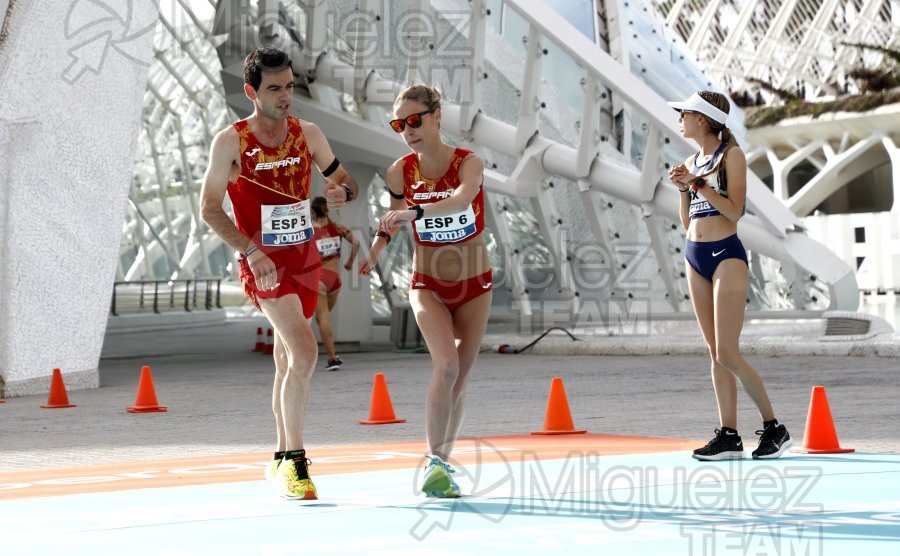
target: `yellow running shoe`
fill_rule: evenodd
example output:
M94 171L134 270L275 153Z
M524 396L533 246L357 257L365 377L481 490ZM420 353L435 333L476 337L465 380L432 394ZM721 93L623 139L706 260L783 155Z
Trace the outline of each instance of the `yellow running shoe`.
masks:
M265 477L266 481L270 482L274 482L277 476L279 467L283 460L284 459L278 458L280 459L274 459L266 466L265 471Z
M317 500L317 491L315 486L309 477L307 469L309 461L304 455L293 460L284 459L277 471L277 483L279 494L283 498L293 500ZM301 476L306 477L301 480Z
M437 456L427 456L429 459L425 472L425 476L421 490L425 493L427 497L438 498L455 498L460 496L460 488L450 475L456 471L450 465L443 461Z

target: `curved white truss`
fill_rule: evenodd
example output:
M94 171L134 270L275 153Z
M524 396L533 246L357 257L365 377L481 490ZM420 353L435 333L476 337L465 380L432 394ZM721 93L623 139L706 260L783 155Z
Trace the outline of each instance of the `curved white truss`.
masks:
M443 121L447 130L496 163L486 173L487 217L514 301L527 313L537 292L528 289L528 260L516 247L523 231L513 228L509 215L528 220L541 231L537 237L549 254L558 299L564 300L571 315L583 310L588 299L601 299L626 307L634 299L627 278L638 272L654 298L652 312L689 312L680 248L684 235L676 226L677 197L672 189L659 182L667 164L681 159L688 150L662 97L598 45L605 42L588 40L543 3L521 1L456 3L452 0L431 3L419 0L405 6L444 21L451 19L468 52L456 62L469 69L459 88L466 102L445 101ZM261 2L253 12L241 11L236 1L221 1L214 25L226 97L218 97L239 113L249 108L241 90L240 61L250 45L268 42L289 50L307 94L296 94L295 105L302 115L322 126L343 163L356 165L362 173L380 172L407 149L383 123L400 83L384 77L359 54L363 32L344 34L338 46L326 23L331 0L311 2ZM780 270L783 290L773 293L767 309L856 309L858 298L855 279L848 266L802 232L797 219L754 175L750 177L747 215L740 224L741 235L750 250L770 258L776 264L756 266L758 288L767 288L766 277ZM170 272L205 273L199 266L232 273L230 253L211 237L196 214L197 182L207 153L199 148L179 160L186 178L180 187L171 187L177 180L146 164L142 183L158 183L152 218L169 226L164 199L177 195L181 209L190 212L192 234L182 240ZM198 110L189 136L197 139L197 146L233 118L226 110L209 110L210 101L184 77L174 79L180 70L164 52L157 55L166 78L156 82L158 91L150 91L156 127L175 126L171 120L181 113L164 88L174 81L190 92L187 110ZM558 107L581 124L568 140L554 139L548 121L560 121L542 107L557 100L542 75L548 50L559 53L581 73L583 105ZM497 58L504 46L487 26L488 6L502 5L506 17L525 23L524 56L520 67ZM497 107L484 95L491 80L501 80L519 108L514 121L493 112ZM586 289L570 277L579 266L599 263L613 278L601 289ZM211 83L217 72L190 67L205 65L216 55L208 47L199 55L180 58L181 69ZM429 56L411 55L405 60L404 79L429 73ZM164 257L162 243L144 234L141 245L156 257ZM386 4L370 0L355 3L359 14L376 14ZM815 288L826 288L827 305L815 300ZM194 147L187 140L174 147L184 155ZM370 217L359 214L358 226L368 229ZM619 57L629 56L625 43L612 41L620 47ZM287 29L282 24L297 25L297 13L306 25ZM472 7L461 20L458 7ZM629 246L643 249L639 255L626 251ZM610 138L619 133L618 151ZM607 2L607 12L615 9L615 2ZM163 157L154 151L148 161Z

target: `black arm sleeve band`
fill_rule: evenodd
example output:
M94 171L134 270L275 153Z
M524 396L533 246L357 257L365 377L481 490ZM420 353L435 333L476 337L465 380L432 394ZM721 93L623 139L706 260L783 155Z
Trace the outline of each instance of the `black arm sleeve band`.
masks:
M396 194L388 187L387 189L389 193L392 198L400 200L400 199L404 199L406 197L402 194Z
M336 157L333 162L323 171L322 170L322 175L327 178L329 176L338 168L340 164L339 160Z

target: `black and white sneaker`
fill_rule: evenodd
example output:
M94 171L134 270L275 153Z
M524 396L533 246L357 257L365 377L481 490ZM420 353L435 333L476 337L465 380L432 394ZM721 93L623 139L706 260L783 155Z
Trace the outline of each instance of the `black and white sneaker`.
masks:
M343 363L339 356L333 359L329 359L326 364L324 368L327 371L334 371L339 369Z
M743 446L741 437L735 432L722 430L717 428L715 431L716 436L704 447L694 450L692 457L695 459L705 461L717 461L731 459L739 459L743 457Z
M778 424L761 430L757 430L756 434L760 436L759 445L757 449L752 452L752 459L772 459L777 458L793 445L791 438L786 428L783 424Z

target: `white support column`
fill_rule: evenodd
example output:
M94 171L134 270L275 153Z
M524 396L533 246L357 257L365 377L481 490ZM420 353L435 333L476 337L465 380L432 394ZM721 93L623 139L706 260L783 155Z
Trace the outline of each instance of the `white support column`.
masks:
M484 62L484 53L487 16L487 10L484 0L472 0L471 17L467 42L471 57L466 61L467 69L463 74L463 80L460 107L460 131L464 136L468 136L478 112L482 109L481 98L481 84L488 76Z
M342 247L342 264L339 270L343 285L337 302L332 312L332 325L335 342L359 342L371 339L372 308L370 282L369 278L360 276L358 272L358 261L353 261L352 269L348 271L343 268L349 257L349 245L345 242ZM367 222L370 211L369 202L369 188L376 173L376 168L369 165L350 162L344 166L359 184L359 197L333 213L334 218L348 226L360 244L360 254L365 253L371 243L370 237L367 230L352 226L353 222Z
M599 155L600 138L599 119L599 109L601 97L600 85L595 76L589 74L584 83L584 101L582 113L576 172L576 176L580 179L585 178L589 175L595 158Z
M526 45L526 51L525 67L521 92L518 123L516 130L515 150L519 152L525 149L531 139L538 131L538 112L541 106L541 102L539 97L540 91L541 61L544 54L540 39L540 34L537 28L532 25L529 29Z
M258 12L257 24L261 41L266 45L271 44L278 39L279 19L279 0L257 0L258 4Z
M811 154L822 148L825 141L821 139L810 142L783 159L779 160L775 151L771 146L767 147L767 155L769 163L773 170L773 189L776 196L782 201L787 201L790 196L788 188L788 177L792 169L805 160L808 160Z
M568 261L568 239L563 226L565 222L553 198L551 190L553 182L551 177L536 197L531 197L530 202L533 212L537 219L553 261L554 268L558 281L561 301L572 302L572 312L576 309L571 271Z
M641 163L642 163L641 174L639 182L639 194L641 202L646 202L653 199L654 192L660 181L660 176L664 175L664 165L661 155L664 138L659 128L651 124L647 135L645 149Z
M780 201L784 202L789 197L787 183L787 164L778 158L777 154L772 146L766 146L766 154L767 160L772 169L773 183L773 193Z
M348 30L354 34L346 40L353 46L354 55L352 77L353 83L352 87L353 95L359 103L366 102L365 87L366 77L369 72L367 59L371 46L372 35L377 33L376 19L380 19L381 15L376 13L373 7L373 0L359 0L357 4L355 18L352 23L348 23Z
M892 186L893 192L893 203L890 211L895 214L900 214L900 148L894 142L890 136L886 136L882 138L882 143L889 156L891 163Z
M311 77L315 76L318 62L321 55L326 51L327 39L327 13L329 4L317 1L308 0L303 3L306 15L306 25L302 55L302 59L298 61L297 71L302 71Z

